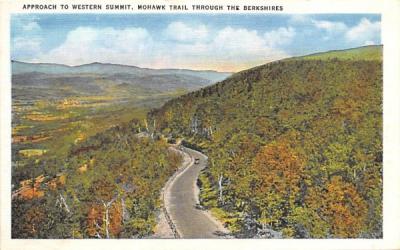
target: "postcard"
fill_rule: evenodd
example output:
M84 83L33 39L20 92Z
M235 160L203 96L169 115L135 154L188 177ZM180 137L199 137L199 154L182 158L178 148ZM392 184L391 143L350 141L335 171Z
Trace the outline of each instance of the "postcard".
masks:
M400 245L398 229L400 203L398 162L400 113L399 92L399 1L393 1L174 1L32 1L1 1L1 4L1 142L1 249L137 248L145 249L399 249Z

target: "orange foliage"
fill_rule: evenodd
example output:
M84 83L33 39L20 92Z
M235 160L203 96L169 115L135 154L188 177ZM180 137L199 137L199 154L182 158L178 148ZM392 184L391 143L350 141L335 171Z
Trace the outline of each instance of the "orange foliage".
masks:
M115 236L118 236L119 234L122 230L122 207L120 203L117 203L113 204L110 210L110 233Z
M34 181L34 183L32 186L32 180L25 180L20 182L21 184L21 188L19 189L18 190L14 196L18 196L24 199L28 199L39 198L44 196L44 192L40 188L41 183L45 180L45 177L43 175L37 176Z
M66 179L66 175L61 175L47 182L48 187L49 187L53 190L55 190L58 186L62 186L65 185Z
M97 231L100 235L104 235L104 230L105 230L104 226L105 210L103 206L96 204L92 204L89 208L87 216L87 231L89 236L95 237ZM119 235L122 230L122 207L120 203L114 203L111 207L109 211L109 233L115 237ZM101 229L96 226L96 223L101 228Z
M61 185L65 185L66 181L66 176L67 175L63 174L59 176L58 183Z
M21 198L29 200L30 199L43 197L44 195L44 191L41 187L42 183L45 182L45 186L46 184L50 189L55 190L58 186L62 186L65 185L66 180L66 176L67 175L63 174L46 182L45 181L48 178L43 175L38 176L34 180L34 184L32 184L32 179L24 180L20 182L21 186L18 190L13 193L12 198L20 197Z
M258 188L261 193L272 192L283 195L289 195L292 202L295 194L299 191L299 183L301 179L304 168L304 160L285 142L278 142L276 143L272 143L264 147L256 156L252 166L257 175L260 177L261 182Z
M99 205L93 205L89 207L89 209L87 217L87 231L89 236L94 237L99 230L96 226L96 222L99 225L101 225L103 218L103 214L102 207Z
M21 135L13 135L12 138L12 143L14 143L29 142L34 143L46 140L52 137L49 136L41 135L23 136Z
M39 198L44 196L44 191L41 190L37 187L26 187L22 189L21 189L19 193L20 197L22 197L24 199L28 199Z
M341 176L334 176L325 186L324 191L312 189L307 197L307 204L319 213L320 217L331 225L331 234L336 237L346 238L349 237L358 237L362 231L364 226L367 213L367 204L358 193L354 185L350 183L343 181Z

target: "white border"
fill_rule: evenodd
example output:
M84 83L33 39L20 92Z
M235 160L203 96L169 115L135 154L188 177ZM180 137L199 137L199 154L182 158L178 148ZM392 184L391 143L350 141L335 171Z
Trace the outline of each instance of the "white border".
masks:
M269 14L318 13L382 13L382 39L384 46L384 196L383 210L384 214L384 239L378 240L365 240L361 239L351 240L263 240L256 239L246 240L104 240L11 240L10 210L11 142L11 100L9 31L9 17L11 13L23 13L20 8L22 3L91 3L106 4L110 3L127 4L189 4L237 4L242 5L239 0L205 0L191 1L175 0L153 1L137 0L103 1L73 0L69 1L41 0L22 1L0 0L0 33L1 37L0 54L0 135L1 197L0 201L1 211L0 249L74 249L78 248L87 249L162 249L257 249L388 249L400 249L400 187L399 163L400 143L400 100L398 96L400 92L400 0L394 0L355 0L309 0L274 0L270 1L244 0L247 5L284 5L284 12L265 12ZM156 13L153 10L139 13ZM109 13L124 13L120 12L106 11ZM234 14L239 12L224 12ZM133 11L127 13L138 13ZM170 11L163 13L174 13ZM211 11L207 13L216 13Z

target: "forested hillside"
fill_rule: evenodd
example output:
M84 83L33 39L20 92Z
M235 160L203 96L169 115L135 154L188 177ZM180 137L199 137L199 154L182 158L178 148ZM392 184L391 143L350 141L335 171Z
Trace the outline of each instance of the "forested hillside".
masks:
M89 138L72 147L66 158L61 159L54 156L48 155L31 162L30 166L37 168L43 175L37 176L33 172L25 174L31 176L13 196L12 207L12 238L141 238L152 234L156 223L156 212L160 205L159 197L161 188L180 164L181 156L168 148L168 144L163 140L152 139L143 134L137 134L140 130L139 122L134 120L127 124L116 126Z
M201 148L209 157L209 166L200 177L202 205L210 209L239 237L285 237L308 238L352 238L357 237L382 238L382 50L381 46L370 46L359 49L332 52L328 55L321 54L273 62L235 74L226 80L167 102L162 108L152 111L149 115L149 124L155 124L155 129L166 135L185 138L188 142Z

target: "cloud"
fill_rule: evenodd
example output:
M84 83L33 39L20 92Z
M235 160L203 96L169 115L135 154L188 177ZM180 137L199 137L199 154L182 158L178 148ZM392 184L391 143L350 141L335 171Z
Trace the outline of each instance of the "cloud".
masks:
M312 20L313 25L318 28L326 31L329 32L335 33L336 32L343 32L343 31L347 30L347 26L342 22L335 22L323 20Z
M166 37L172 40L184 42L186 42L203 41L207 39L209 34L209 32L206 26L205 25L191 26L188 25L181 22L173 22L168 25L168 26L163 32Z
M369 45L376 44L380 42L380 29L381 24L379 21L373 22L366 18L362 18L359 23L353 26L349 26L342 22L336 22L324 20L319 20L311 18L308 21L318 30L324 31L321 38L326 41L339 41L347 46L356 47L354 46Z
M163 59L163 67L170 65L173 67L183 67L197 69L215 68L226 71L235 71L244 69L256 65L279 59L288 56L284 51L276 47L271 47L265 38L255 30L251 30L243 28L235 28L227 26L213 32L211 38L206 41L199 41L192 43L178 43L159 53Z
M32 21L28 23L23 25L22 27L23 31L36 31L41 29L41 28L37 22L33 21Z
M39 38L26 39L25 37L17 37L13 39L13 48L17 50L28 49L30 49L34 51L40 51L40 48L42 40Z
M130 64L147 58L152 50L153 41L147 30L142 28L128 28L124 29L104 28L78 27L68 33L67 37L64 43L52 50L39 56L38 61L56 62L74 65L94 62L94 61Z
M40 20L37 16L31 15L17 15L12 18L12 23L13 29L19 32L19 33L27 33L32 35L33 34L41 30L41 26L40 26L38 21ZM22 36L22 34L18 35Z
M324 50L358 46L370 44L376 44L380 42L380 21L374 22L367 18L363 18L351 26L346 22L320 19L316 16L304 15L295 15L287 20L287 25L263 31L249 27L227 26L214 26L196 23L171 22L163 29L152 32L143 27L97 27L81 26L69 31L64 42L55 48L45 51L43 40L40 36L44 31L40 29L38 19L32 18L17 20L19 24L18 37L13 38L13 58L18 59L27 58L31 61L63 63L71 65L90 63L96 61L134 65L142 67L161 68L176 68L213 69L234 71L290 56L292 54L324 49ZM22 32L22 27L30 31Z
M43 38L39 34L41 28L38 22L39 18L35 16L29 15L24 15L22 16L19 15L12 17L12 30L15 34L11 41L11 50L12 58L22 60L28 60L40 53L42 48Z
M309 24L312 20L312 18L308 15L298 14L294 14L289 18L288 23L289 23L293 25Z
M351 28L346 32L345 36L348 41L360 44L370 44L375 42L373 41L379 41L380 39L381 28L381 24L379 21L373 22L366 18L362 18L359 23L355 26Z
M258 35L257 31L253 30L253 31L242 28L234 29L230 27L226 27L218 32L216 36L213 41L212 46L220 56L224 55L231 56L239 54L255 54L260 52L260 50L263 50L266 44L262 37ZM225 54L230 51L229 55Z
M271 47L277 47L283 45L289 44L293 39L296 33L294 28L290 27L280 27L280 28L267 32L264 34L264 38L267 40L267 44Z
M206 29L205 25L190 26L177 22L172 22L160 33L164 36L168 36L167 40L158 38L156 34L152 34L146 29L139 27L123 28L125 29L109 28L79 27L69 32L63 44L45 53L40 54L34 61L61 63L75 65L94 62L94 61L135 65L140 67L167 68L218 69L223 70L239 70L259 64L288 56L279 46L280 44L290 42L294 34L294 30L290 28L277 29L263 35L256 31L243 28L233 28L229 26L211 31ZM271 38L275 34L278 40Z
M25 58L29 58L36 55L41 52L42 39L37 37L33 37L28 39L25 37L15 37L12 41L12 50L14 55L13 56L17 57L21 60Z

